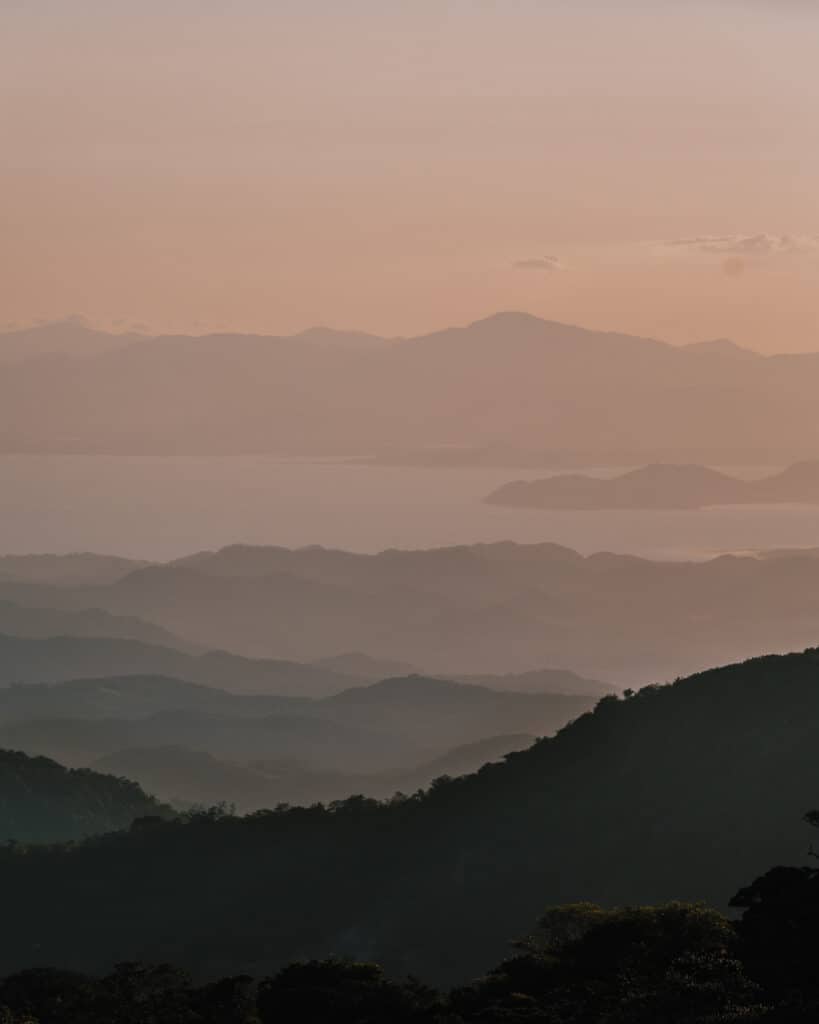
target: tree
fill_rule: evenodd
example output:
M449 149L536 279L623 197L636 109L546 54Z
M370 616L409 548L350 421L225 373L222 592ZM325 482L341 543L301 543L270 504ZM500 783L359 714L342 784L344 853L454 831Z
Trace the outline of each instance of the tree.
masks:
M522 1021L533 1019L563 1024L591 1021L615 1024L678 1024L730 1018L732 1013L751 1008L759 999L735 955L735 936L731 923L714 911L699 905L674 903L661 906L607 910L587 904L556 908L542 917L538 930L521 944L524 952L501 964L482 983L453 995L453 1005L466 1019Z
M45 968L35 968L22 971L6 978L0 984L0 1006L6 1006L11 1021L31 1019L41 1024L67 1024L84 1018L91 1004L94 985L84 975L74 972ZM0 1017L2 1024L7 1023Z
M432 991L412 982L401 985L386 978L381 968L374 964L332 959L291 964L273 977L260 982L258 996L258 1011L261 1024L281 1024L285 1021L298 1021L306 1024L398 1024L432 1018L428 1016L434 1009L436 998Z
M730 905L744 910L738 929L743 957L750 973L774 1000L816 1005L819 1000L819 869L810 866L796 867L778 866L770 870L734 896ZM819 812L813 811L804 818L812 827L819 828Z

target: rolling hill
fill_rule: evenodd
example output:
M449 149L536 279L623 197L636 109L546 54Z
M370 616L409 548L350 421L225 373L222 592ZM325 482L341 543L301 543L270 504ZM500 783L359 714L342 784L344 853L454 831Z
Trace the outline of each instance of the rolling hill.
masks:
M70 317L62 320L0 332L0 363L12 364L49 357L84 357L100 355L126 346L140 340L141 336L136 333L111 333L92 328L79 317Z
M451 746L477 742L495 734L527 732L538 735L550 734L594 704L594 696L498 691L474 684L417 676L384 680L366 687L352 688L314 703L312 713L337 721L390 732L398 736L419 736L430 746L443 750Z
M161 627L130 616L113 615L99 609L91 608L74 611L42 607L31 607L0 600L0 635L28 638L79 637L101 639L135 640L143 644L157 645L192 652L195 646L180 639Z
M135 819L148 816L166 817L171 813L169 808L148 795L134 782L84 769L72 770L44 757L30 757L18 751L0 749L0 843L9 841L46 843L82 839L90 835L128 828Z
M155 824L67 849L0 850L0 900L16 928L0 936L0 972L40 962L68 968L100 969L113 962L139 959L149 947L153 956L210 975L335 954L384 962L393 973L417 972L432 980L469 978L504 954L505 938L527 932L535 907L582 900L609 905L682 899L725 906L741 884L775 864L802 863L810 836L802 815L817 802L819 783L819 652L813 650L723 667L621 699L609 697L556 735L465 778L436 784L423 796L381 805L357 798L331 808L295 808L237 818L206 814L185 823Z
M388 731L295 711L259 717L236 717L193 710L167 710L144 718L116 719L41 718L14 722L0 726L0 745L55 757L65 764L80 767L119 751L134 748L178 746L232 760L268 759L290 761L322 771L362 772L397 769L408 761L414 763L435 755L439 749L410 734L396 735Z
M21 583L76 586L112 583L137 569L143 568L150 564L145 561L91 553L76 553L64 555L43 554L9 555L0 556L0 580Z
M255 693L284 696L315 696L336 692L349 686L352 678L316 666L271 659L251 659L217 650L197 654L136 640L95 636L17 636L0 634L0 685L58 682L82 678L100 678L125 675L162 675L246 694Z
M281 662L309 662L357 649L372 657L421 666L425 674L446 678L527 673L547 667L579 673L578 692L588 692L583 677L627 686L674 677L739 658L803 648L815 644L819 609L819 560L810 552L781 553L776 557L725 555L698 562L664 562L602 552L586 556L554 544L522 545L506 542L423 550L388 550L372 555L326 549L235 546L137 570L109 585L74 587L0 583L0 601L66 610L102 609L113 615L134 617L157 625L194 646L237 652L250 661L210 653L199 659L177 653L159 658L144 652L125 661L102 657L92 664L55 651L49 671L33 667L26 678L41 680L98 674L160 673L229 689L297 695L337 692L350 684L320 665L288 665ZM5 678L13 682L13 657L9 653ZM573 691L575 684L567 674L562 685Z
M60 684L31 684L0 688L0 744L55 758L76 767L128 750L177 747L247 764L251 760L275 765L275 775L288 774L290 789L280 786L275 799L294 802L315 773L369 774L414 771L418 765L464 745L480 743L501 733L549 735L594 705L594 696L498 692L485 687L415 676L390 680L320 699L238 695L171 678L152 676L130 676L67 681ZM376 781L366 791L383 795L387 784ZM334 781L333 796L346 795L350 790Z
M134 780L151 792L174 804L210 806L224 802L243 812L275 807L283 803L307 805L344 799L354 793L385 800L397 793L413 793L443 776L460 776L477 770L484 764L502 759L506 754L530 746L535 737L522 735L492 737L458 747L439 757L402 772L364 774L324 771L306 766L298 761L264 759L244 763L217 758L210 754L178 746L127 749L102 757L91 765L94 770Z

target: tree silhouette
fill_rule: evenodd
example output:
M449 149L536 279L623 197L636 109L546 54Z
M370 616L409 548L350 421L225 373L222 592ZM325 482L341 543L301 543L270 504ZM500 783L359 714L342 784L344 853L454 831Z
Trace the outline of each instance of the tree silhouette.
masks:
M743 955L749 971L775 1000L807 1002L819 1000L819 869L811 866L795 867L777 866L734 895L731 905L744 911L738 926ZM819 829L819 812L813 811L805 816L806 823Z

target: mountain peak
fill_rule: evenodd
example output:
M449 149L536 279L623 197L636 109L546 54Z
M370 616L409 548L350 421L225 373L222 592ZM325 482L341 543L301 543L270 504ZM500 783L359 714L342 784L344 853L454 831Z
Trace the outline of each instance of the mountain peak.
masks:
M695 354L700 353L707 355L719 355L733 357L757 357L759 353L739 345L729 338L718 338L716 339L692 343L683 346L684 350Z
M524 311L512 310L500 311L472 322L468 326L472 328L485 325L490 326L543 325L550 322Z
M349 331L323 326L315 326L304 330L295 335L296 339L318 347L352 351L368 351L380 348L387 344L387 339L362 331Z

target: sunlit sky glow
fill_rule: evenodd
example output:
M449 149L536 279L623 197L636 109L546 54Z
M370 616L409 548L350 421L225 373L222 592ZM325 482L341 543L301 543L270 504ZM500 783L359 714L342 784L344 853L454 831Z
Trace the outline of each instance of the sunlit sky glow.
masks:
M819 5L799 0L498 2L434 0L320 2L57 0L7 1L0 6L0 323L28 323L79 312L101 325L143 323L157 330L235 329L288 333L320 322L392 335L415 333L513 307L561 320L685 341L725 336L765 351L819 349L819 136L814 128L819 100Z

